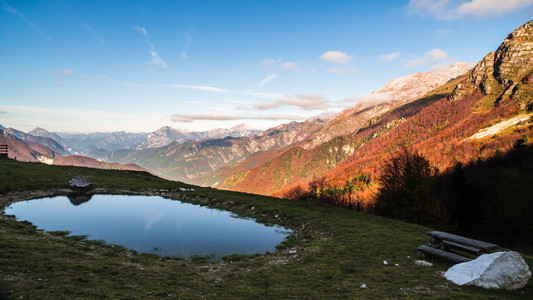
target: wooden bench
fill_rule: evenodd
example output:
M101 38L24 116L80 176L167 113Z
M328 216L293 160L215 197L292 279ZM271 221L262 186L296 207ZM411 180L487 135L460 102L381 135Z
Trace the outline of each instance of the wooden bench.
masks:
M0 145L0 158L7 158L8 156L8 145Z
M470 261L472 259L450 251L452 248L466 253L470 253L478 256L483 254L492 253L498 249L498 245L468 238L456 235L438 231L428 231L427 233L430 237L430 242L429 246L420 246L417 248L419 252L419 256L423 257L428 254L432 255L458 263Z

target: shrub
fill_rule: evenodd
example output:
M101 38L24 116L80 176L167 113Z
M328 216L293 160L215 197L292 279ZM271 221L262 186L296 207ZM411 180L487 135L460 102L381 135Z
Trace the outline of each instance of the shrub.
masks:
M395 156L384 163L381 172L381 186L376 199L375 208L375 212L380 215L405 221L412 222L428 226L439 227L443 227L447 222L447 216L441 205L440 201L434 196L431 190L435 168L433 168L425 157L417 153L412 153L405 148Z

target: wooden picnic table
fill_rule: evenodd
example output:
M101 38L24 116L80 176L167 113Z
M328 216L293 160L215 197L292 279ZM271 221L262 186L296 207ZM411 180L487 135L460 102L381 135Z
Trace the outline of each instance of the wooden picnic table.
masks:
M439 257L458 263L464 262L472 260L471 258L452 252L449 250L454 249L464 252L473 254L478 256L483 254L492 253L498 249L498 245L457 235L439 231L428 231L427 233L430 237L430 242L429 246L422 245L417 248L421 256L427 254Z

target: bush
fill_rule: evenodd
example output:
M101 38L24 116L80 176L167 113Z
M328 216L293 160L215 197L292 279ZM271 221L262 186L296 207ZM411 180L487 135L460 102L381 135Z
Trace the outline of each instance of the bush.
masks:
M383 216L434 227L441 228L446 225L448 218L439 201L432 193L431 187L436 169L432 167L427 159L421 155L404 149L385 163L382 168L380 177L381 185L376 199L375 208L376 213Z

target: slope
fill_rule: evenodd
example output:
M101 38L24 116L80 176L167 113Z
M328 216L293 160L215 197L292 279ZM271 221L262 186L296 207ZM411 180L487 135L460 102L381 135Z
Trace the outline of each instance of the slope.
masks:
M383 88L373 93L378 96L379 101L358 104L340 113L326 123L323 127L312 134L308 140L286 151L279 156L256 167L245 170L234 169L236 172L227 177L224 182L216 187L226 189L271 195L287 187L301 184L323 175L336 167L370 139L376 138L386 133L409 117L420 112L423 108L452 92L455 85L462 77L457 77L458 72L465 71L470 68L470 64L457 64L444 71L438 72L419 73L391 81ZM409 105L404 105L411 101L421 93L429 91L436 85L442 82L444 78L451 81ZM374 132L370 137L359 133L376 126L377 122L386 126L379 131ZM420 87L411 92L404 90L412 86L413 82L419 80Z
M511 33L504 41L497 51L490 53L471 71L457 82L453 82L453 91L446 97L434 96L438 99L415 114L403 119L390 115L373 121L365 128L357 133L353 138L367 141L335 169L324 175L324 180L330 187L341 187L352 177L361 173L370 174L378 182L381 162L402 147L409 147L427 157L432 164L442 171L458 162L466 163L478 160L483 160L510 150L518 139L532 136L533 119L529 116L533 109L533 84L530 80L533 69L533 21L530 21ZM523 120L510 126L502 126L498 133L490 136L475 136L484 129L512 119ZM398 109L408 108L409 104ZM355 198L347 196L345 200Z

